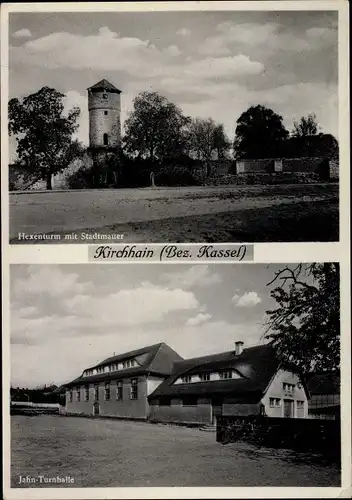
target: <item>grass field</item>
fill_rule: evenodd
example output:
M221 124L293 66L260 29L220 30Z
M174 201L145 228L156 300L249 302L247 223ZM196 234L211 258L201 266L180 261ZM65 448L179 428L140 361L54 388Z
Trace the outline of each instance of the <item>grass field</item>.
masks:
M82 240L74 241L64 239L64 235L73 232L80 234L96 232L124 234L122 243L169 242L246 242L337 241L339 236L338 211L338 184L297 184L293 185L210 187L96 190L31 193L10 193L10 243L34 243L28 239L19 241L18 236L21 232L36 234L59 234L62 238L54 243L88 243Z
M34 478L40 475L48 477L71 476L76 481L69 487L185 486L340 486L340 472L337 466L323 464L315 457L292 453L286 450L259 449L243 443L233 443L226 446L216 443L215 433L181 427L115 420L101 420L43 415L34 417L13 416L11 435L12 442L11 471L11 487L40 487L39 483L19 486L19 477L29 475Z

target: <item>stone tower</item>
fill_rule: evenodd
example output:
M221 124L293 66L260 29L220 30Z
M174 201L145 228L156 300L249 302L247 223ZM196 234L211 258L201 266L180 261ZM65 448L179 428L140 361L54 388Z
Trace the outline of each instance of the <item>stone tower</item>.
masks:
M118 161L118 155L121 146L120 101L120 97L121 91L104 79L94 85L88 88L89 133L89 150L93 160L95 182L96 187L112 183L116 184L117 178L116 164ZM115 167L111 169L111 163L114 163ZM110 181L113 174L114 180ZM107 178L110 174L110 179Z

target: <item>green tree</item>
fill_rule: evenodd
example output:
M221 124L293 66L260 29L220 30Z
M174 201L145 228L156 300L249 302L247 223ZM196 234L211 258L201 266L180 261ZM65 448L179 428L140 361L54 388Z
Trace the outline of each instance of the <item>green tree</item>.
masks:
M207 175L210 175L211 161L216 152L218 159L224 158L230 146L229 140L227 138L222 124L216 124L213 119L209 118L205 120L197 118L190 123L189 132L189 138L190 148L196 158L205 162Z
M156 92L141 92L134 100L134 108L126 121L125 125L124 148L127 153L134 157L148 159L152 162L156 161L161 163L164 158L173 157L183 153L187 147L187 126L189 122L188 118L184 117L181 111L178 107Z
M275 299L278 305L276 309L267 311L268 319L265 336L277 350L279 355L284 361L292 363L303 373L307 373L312 370L327 371L338 369L340 364L340 307L339 292L340 288L339 267L338 263L300 264L294 267L286 266L278 271L268 286L274 283L280 283L271 292L271 296Z
M17 148L18 162L26 164L36 178L46 180L46 189L52 189L52 176L68 167L73 160L82 155L83 151L82 147L78 141L73 140L72 136L78 127L77 122L80 112L79 108L73 107L65 116L64 111L64 99L65 95L54 89L45 87L21 100L14 98L9 101L9 133L17 137Z
M272 110L261 105L249 107L237 120L234 143L234 152L236 158L249 158L253 159L264 158L269 158L281 156L285 146L285 142L289 135L289 133L283 124L283 118Z
M298 123L295 119L293 123L293 127L292 136L295 137L300 138L314 136L320 132L321 128L318 123L315 113L311 113L306 117L302 116Z

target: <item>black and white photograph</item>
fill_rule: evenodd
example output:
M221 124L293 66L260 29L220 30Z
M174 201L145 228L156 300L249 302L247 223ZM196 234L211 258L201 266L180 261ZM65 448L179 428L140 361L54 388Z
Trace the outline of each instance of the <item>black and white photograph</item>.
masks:
M341 485L340 416L340 264L329 262L296 264L124 264L10 265L11 328L11 386L9 395L11 416L11 488L160 487L218 487L222 486L253 487L337 487Z
M340 161L339 86L347 83L339 80L339 10L290 9L266 10L264 1L261 10L221 10L201 9L172 11L172 1L169 11L153 11L61 12L10 12L8 26L8 130L9 240L11 244L44 244L111 242L121 243L170 242L182 243L205 242L339 242L339 170L345 166Z

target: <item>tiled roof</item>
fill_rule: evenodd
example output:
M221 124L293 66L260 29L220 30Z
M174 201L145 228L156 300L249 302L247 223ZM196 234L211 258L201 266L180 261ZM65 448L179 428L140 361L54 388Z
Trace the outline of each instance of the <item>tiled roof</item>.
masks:
M130 376L147 373L168 376L172 371L175 360L176 361L182 360L182 357L172 349L166 343L160 343L110 357L95 365L86 369L91 369L107 365L119 363L118 362L135 358L139 356L143 356L140 366L132 368L128 368L112 372L108 372L94 375L87 377L82 375L65 386L71 386L78 383L82 384L114 379L121 377Z
M122 92L118 89L106 79L102 79L102 80L92 86L87 89L90 90L107 90L111 92L117 93L121 93Z
M252 394L258 394L258 398L263 393L269 384L279 367L280 363L276 356L275 350L269 344L248 348L243 350L242 354L236 355L233 351L181 361L176 363L173 373L149 396L150 400L162 396L171 396L178 397L184 395L211 395L226 394L229 396L237 397L243 395L252 399ZM173 384L181 376L227 369L233 369L243 377L235 379L179 384Z

